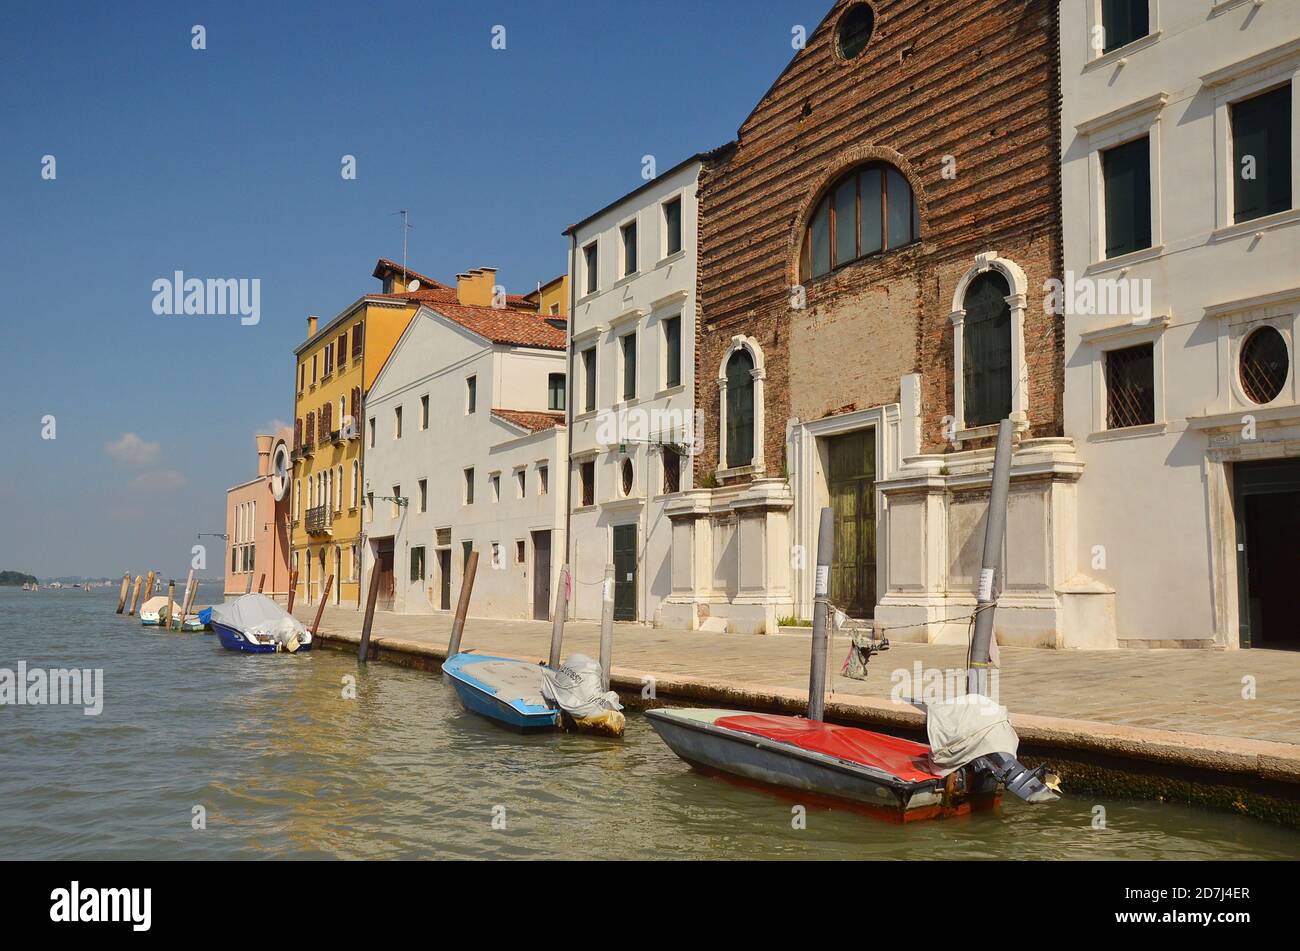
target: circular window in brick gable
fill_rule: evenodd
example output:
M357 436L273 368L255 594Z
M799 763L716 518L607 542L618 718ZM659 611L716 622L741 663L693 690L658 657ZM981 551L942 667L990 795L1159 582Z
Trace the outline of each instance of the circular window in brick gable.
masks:
M1242 346L1239 365L1240 380L1244 393L1254 403L1262 405L1272 402L1280 395L1288 375L1290 362L1286 342L1281 333L1275 327L1265 326L1251 333Z
M852 5L841 17L837 27L837 45L840 56L846 61L852 61L865 50L873 34L875 23L875 15L871 6L865 2Z

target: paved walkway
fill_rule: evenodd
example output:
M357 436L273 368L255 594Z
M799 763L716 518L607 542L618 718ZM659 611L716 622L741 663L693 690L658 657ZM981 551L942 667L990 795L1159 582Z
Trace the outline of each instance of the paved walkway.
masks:
M999 699L1014 714L1281 744L1300 744L1300 652L1179 650L1058 651L1023 648L1002 648ZM639 678L644 671L661 680L710 681L740 687L739 694L793 698L807 691L810 640L803 635L755 636L666 630L619 624L615 628L614 675ZM871 677L866 683L833 676L833 699L888 700L895 678L907 680L909 697L915 669L959 669L964 663L964 647L900 644L872 660ZM550 623L470 618L466 624L462 648L542 660L549 654ZM377 613L372 632L372 643L403 641L445 651L451 626L451 615L417 616ZM566 628L564 655L581 652L598 658L599 624L571 621ZM363 617L354 609L327 607L320 631L356 640ZM849 645L842 635L835 641L832 667L837 672ZM314 610L301 605L294 613L310 625ZM1255 699L1242 698L1246 678L1253 678Z

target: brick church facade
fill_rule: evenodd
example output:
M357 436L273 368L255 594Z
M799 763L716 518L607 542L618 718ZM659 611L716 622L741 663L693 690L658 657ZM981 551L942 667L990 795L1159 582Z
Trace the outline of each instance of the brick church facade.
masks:
M664 608L664 623L727 630L772 632L781 617L811 618L818 512L827 505L837 513L832 600L851 615L872 617L900 640L963 641L974 599L996 424L1009 415L1017 436L998 634L1002 643L1085 646L1079 639L1113 637L1113 592L1078 571L1073 524L1081 463L1062 433L1063 357L1060 318L1044 305L1049 280L1061 277L1059 27L1055 0L952 0L941 5L892 0L839 0L746 119L731 150L702 174L696 363L697 404L707 414L703 452L695 460L695 486L667 509L673 523L673 591Z

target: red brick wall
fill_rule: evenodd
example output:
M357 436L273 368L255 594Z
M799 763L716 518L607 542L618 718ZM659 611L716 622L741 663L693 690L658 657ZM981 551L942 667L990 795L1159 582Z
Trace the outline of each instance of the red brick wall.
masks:
M717 466L718 365L735 334L756 337L766 356L766 459L769 475L782 472L786 421L793 415L805 420L897 401L901 374L923 374L924 451L944 451L942 419L953 412L951 303L956 284L981 252L992 250L1020 265L1029 279L1025 342L1030 378L1029 414L1032 435L1061 435L1063 364L1057 320L1043 313L1043 281L1062 272L1059 209L1059 86L1055 0L872 0L878 18L872 40L860 57L846 63L838 53L835 30L841 12L858 0L840 0L741 127L735 151L703 174L697 358L698 401L708 415L705 453L696 460L701 475ZM875 159L891 161L911 180L921 211L923 242L839 269L807 284L807 310L790 308L805 220L828 185L852 165ZM943 178L945 155L956 159L956 179Z

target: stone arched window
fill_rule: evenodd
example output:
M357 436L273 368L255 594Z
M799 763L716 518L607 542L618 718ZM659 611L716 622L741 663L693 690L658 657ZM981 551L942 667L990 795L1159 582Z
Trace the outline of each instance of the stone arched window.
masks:
M954 294L951 318L954 328L954 405L957 431L952 437L959 442L968 431L998 424L1004 417L1023 424L1027 419L1028 384L1023 335L1026 304L1027 280L1022 269L1013 262L999 257L994 251L978 255L974 266L960 279Z
M882 161L873 161L857 167L837 179L823 194L808 221L800 255L800 278L802 282L819 277L851 262L914 243L920 239L920 214L912 188L907 178L894 166Z
M763 389L765 374L762 352L752 338L737 336L723 357L719 369L719 468L724 471L752 467L757 474L763 471L763 434L764 418Z

